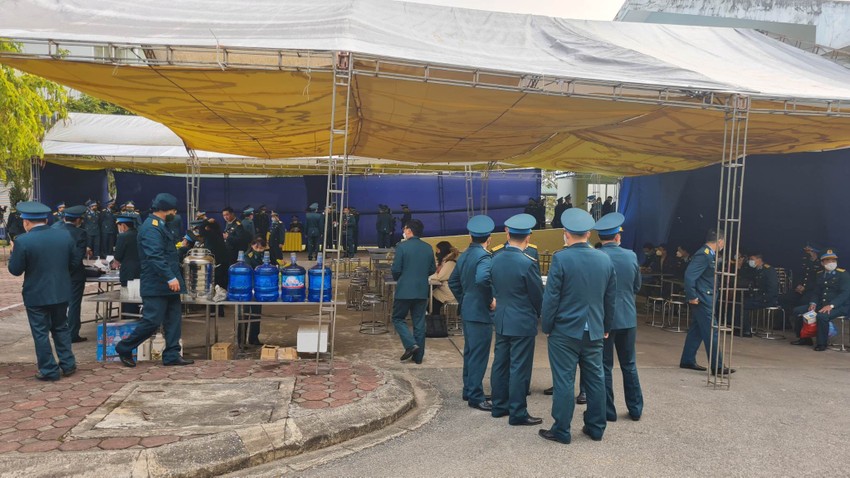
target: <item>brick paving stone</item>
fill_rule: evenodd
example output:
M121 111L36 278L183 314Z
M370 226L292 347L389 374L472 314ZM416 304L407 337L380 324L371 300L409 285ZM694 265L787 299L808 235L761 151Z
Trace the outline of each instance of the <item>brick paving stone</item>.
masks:
M50 402L45 406L48 408L53 408L66 409L76 405L78 403L77 400L71 399L66 399L62 399L57 401Z
M331 388L335 391L352 391L357 389L357 385L353 383L336 383L338 384L334 384Z
M0 433L7 429L13 429L17 421L0 421Z
M306 401L298 405L307 409L320 409L329 407L329 403L322 401Z
M35 430L20 430L7 434L2 435L2 441L5 442L18 441L18 442L35 437L39 432Z
M62 398L67 399L71 399L90 398L91 394L91 390L71 390L64 393Z
M63 418L59 420L54 421L53 426L56 427L72 427L77 425L81 421L83 417L71 417L67 418Z
M71 389L74 385L72 383L64 382L55 382L57 383L52 383L48 385L42 390L47 391L63 391Z
M352 400L335 400L328 405L332 408L336 408L339 407L353 403Z
M16 404L12 408L15 410L32 410L32 409L45 406L48 402L45 400L36 400L32 401L28 401Z
M28 420L19 422L16 427L19 430L36 430L43 427L48 426L53 424L53 420L49 419L32 419Z
M46 408L48 409L38 411L34 411L31 416L33 418L50 418L55 420L58 417L62 417L65 413L60 409Z
M106 450L112 450L125 449L137 445L140 441L140 437L118 437L116 438L111 438L105 439L99 443L99 448Z
M160 446L171 443L176 442L180 440L180 436L155 436L151 437L146 437L141 439L140 445L147 448Z
M322 400L328 397L330 395L324 391L306 391L301 394L301 398L309 401L316 400Z
M357 393L353 391L336 391L331 394L331 397L338 400L350 400L357 397Z
M35 437L40 440L57 440L67 433L71 428L51 428L50 430L44 431L40 433Z
M33 400L47 400L51 398L61 398L63 391L43 391L30 395L29 398Z
M328 385L324 384L304 384L301 388L302 390L307 391L323 391L327 389L328 389Z
M16 451L21 445L20 443L16 442L0 442L0 453L6 453Z
M97 407L101 405L105 400L105 398L88 398L84 399L79 402L81 407Z
M284 375L274 372L258 372L260 373L255 373L251 375L251 377L256 378L275 378L284 376Z
M69 411L65 414L69 417L84 417L94 411L96 407L80 407Z
M21 453L40 452L44 452L53 450L59 447L62 443L57 440L52 440L48 441L39 441L27 444L21 446L17 451Z
M292 401L300 404L306 401L305 399L298 397L300 398L293 398Z
M100 439L82 439L78 440L72 440L64 442L60 445L59 449L63 451L82 451L97 447L100 442Z
M376 375L357 375L355 378L357 382L364 383L376 383L380 382L380 378Z
M379 385L375 383L362 383L358 384L358 389L364 391L371 391L376 389L380 386Z
M31 415L30 411L17 411L9 409L0 411L0 421L11 421L15 420L15 421L20 419Z

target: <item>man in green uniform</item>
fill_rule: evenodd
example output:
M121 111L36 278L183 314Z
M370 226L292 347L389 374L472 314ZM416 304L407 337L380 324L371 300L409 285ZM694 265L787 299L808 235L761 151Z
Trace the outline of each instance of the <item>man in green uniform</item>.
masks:
M836 250L828 247L820 257L824 270L817 273L812 290L808 295L809 304L796 308L794 312L796 317L808 312L816 313L817 330L815 351L825 351L827 347L830 320L845 315L850 311L850 274L844 269L838 267L838 258ZM792 345L811 345L811 338L802 338L793 342ZM802 329L802 320L799 316L796 330Z
M602 358L603 354L603 339L608 336L614 316L616 293L616 274L610 257L588 245L589 233L595 223L590 214L579 208L571 208L562 213L566 247L553 255L542 305L542 330L548 337L548 347L554 387L552 413L555 423L550 430L541 429L539 433L543 438L567 444L571 441L570 427L575 405L573 398L576 367L579 364L587 396L587 405L582 432L595 441L601 440L606 426L606 401Z
M152 212L139 230L138 235L139 258L141 263L140 290L143 306L142 319L129 337L118 342L115 348L121 362L128 367L135 367L132 351L162 327L166 343L162 355L163 365L170 366L175 365L179 366L191 364L195 361L181 357L179 343L181 332L182 309L180 295L185 289L177 252L175 245L177 240L166 226L176 213L177 201L173 195L166 193L159 193L152 202Z
M66 315L71 289L70 270L73 266L76 253L74 241L65 231L47 227L47 219L51 212L50 208L38 202L20 202L16 208L21 216L26 233L16 237L8 263L8 271L15 276L24 275L22 295L35 346L38 370L34 378L44 381L59 381L60 374L68 376L76 372L76 363L71 344L71 336ZM58 365L53 353L50 341L51 335L58 359Z
M491 377L492 401L492 417L509 415L509 425L539 425L543 419L529 415L526 399L531 379L535 341L543 294L543 286L536 260L524 252L532 230L537 221L530 214L518 214L504 222L508 230L509 244L492 259L491 276L493 296L496 303L494 318L496 339Z
M493 332L491 312L492 294L490 278L491 256L486 250L494 227L493 219L485 215L477 215L468 221L467 226L471 239L470 245L460 256L448 282L450 288L458 303L463 326L464 343L463 358L463 385L462 396L469 406L485 411L492 411L492 406L485 396L482 383L487 368Z
M140 278L141 266L139 259L137 237L138 233L136 226L135 219L128 215L120 215L116 218L117 228L119 232L116 242L114 254L114 261L119 268L119 281L122 287L126 287L128 282ZM137 314L140 307L136 304L121 304L122 313L133 314Z
M384 205L379 205L379 211L376 219L377 241L378 248L388 248L392 246L391 241L391 237L393 229L392 223L393 219L388 207Z
M318 213L318 203L312 203L309 207L309 211L306 215L305 227L306 231L307 247L308 260L315 260L319 250L319 245L324 227L322 215Z
M70 234L75 244L75 253L73 259L73 266L70 271L71 277L71 292L68 305L67 315L72 343L87 341L86 337L80 337L81 319L81 304L85 286L85 272L83 264L83 259L92 252L87 249L87 233L81 226L86 210L85 206L79 205L65 209L63 222L53 224L52 228L65 230Z
M405 240L397 246L391 270L393 279L397 281L394 297L392 316L393 323L405 349L400 361L405 361L412 358L418 365L423 361L425 346L425 312L430 293L429 276L437 271L432 247L420 239L424 227L420 220L412 219L404 229L402 233ZM411 316L413 329L412 335L405 321L408 312Z

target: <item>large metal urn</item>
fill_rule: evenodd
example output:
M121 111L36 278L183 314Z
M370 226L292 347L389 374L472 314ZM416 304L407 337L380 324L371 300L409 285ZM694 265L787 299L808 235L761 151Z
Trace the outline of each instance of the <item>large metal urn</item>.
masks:
M208 299L212 291L213 278L215 265L215 259L210 250L203 248L194 248L189 250L183 261L182 266L183 275L187 292L185 296L195 299Z

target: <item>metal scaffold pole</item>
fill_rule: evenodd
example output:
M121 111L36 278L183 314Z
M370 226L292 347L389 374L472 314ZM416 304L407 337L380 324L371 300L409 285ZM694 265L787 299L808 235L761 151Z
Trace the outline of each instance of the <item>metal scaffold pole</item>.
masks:
M471 165L464 165L464 171L466 194L466 206L468 218L471 218L475 214L474 209L473 186L473 173Z
M186 189L187 207L186 212L187 216L186 220L187 224L195 219L199 206L200 178L200 162L194 150L186 145L186 150L189 156L186 165Z
M319 295L319 311L317 341L316 373L319 374L322 327L325 322L329 328L327 338L329 358L328 365L329 371L333 371L334 344L337 308L335 304L339 285L341 267L343 236L343 208L347 206L347 182L349 154L350 113L353 59L350 52L336 52L333 73L332 103L329 142L329 153L327 179L326 207L335 206L327 209L326 221L336 221L337 227L335 237L336 243L323 249L325 264L336 263L336 271L332 278L332 292L330 304L324 302L324 294ZM322 268L322 283L325 283L325 272L328 268Z
M495 168L497 163L492 161L487 163L487 166L485 170L482 175L481 194L481 214L488 215L488 198L489 180L491 171Z
M41 160L37 157L33 157L31 161L31 191L30 195L32 201L41 201Z
M717 362L723 365L714 373L712 363L708 368L708 385L716 389L729 389L731 385L731 370L733 363L733 339L735 308L742 307L738 302L738 279L736 259L740 251L744 178L750 102L748 97L735 95L730 97L725 115L724 146L720 177L717 226L718 239L725 238L725 247L716 252L712 329L716 334L712 333L709 353L709 357L717 356Z

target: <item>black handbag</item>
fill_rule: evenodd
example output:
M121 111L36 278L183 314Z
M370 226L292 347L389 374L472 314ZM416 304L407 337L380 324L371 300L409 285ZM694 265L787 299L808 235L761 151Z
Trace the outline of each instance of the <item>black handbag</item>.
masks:
M447 321L445 317L441 315L425 315L425 323L426 327L425 336L429 338L443 338L448 337Z

